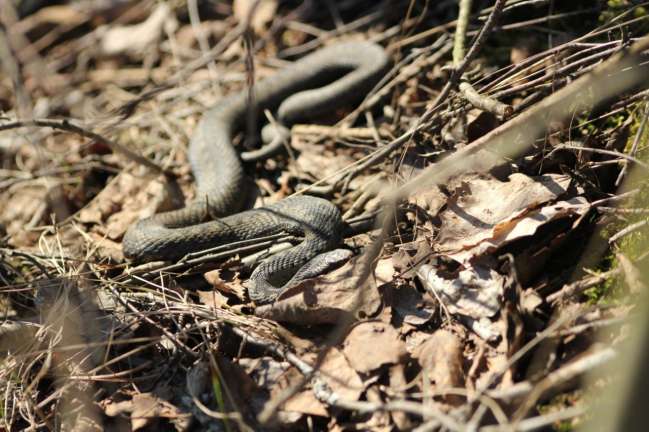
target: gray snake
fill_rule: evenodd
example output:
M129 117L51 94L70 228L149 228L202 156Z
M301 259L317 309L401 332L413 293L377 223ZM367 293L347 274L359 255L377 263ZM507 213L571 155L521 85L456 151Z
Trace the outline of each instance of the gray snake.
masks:
M251 112L258 117L266 109L276 111L276 117L281 124L286 125L317 116L361 99L381 77L388 64L388 57L380 46L367 42L347 42L325 47L301 59L254 85L252 89L254 108L249 106L249 92L245 90L223 98L204 114L190 141L189 158L197 186L196 200L182 209L161 213L139 221L128 229L123 239L123 250L126 257L139 262L158 260L177 260L189 253L228 243L282 232L302 237L303 241L295 246L264 261L254 270L250 278L249 295L257 304L272 301L279 291L277 287L284 283L307 262L322 253L336 247L341 240L343 223L338 208L327 200L309 196L294 196L264 207L241 212L251 192L241 159L233 144L233 137L244 125Z

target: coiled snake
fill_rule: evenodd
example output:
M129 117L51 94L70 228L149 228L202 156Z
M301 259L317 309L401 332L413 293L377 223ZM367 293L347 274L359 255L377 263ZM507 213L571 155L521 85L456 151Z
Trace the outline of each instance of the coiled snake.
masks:
M124 256L136 261L177 260L191 252L231 242L283 232L303 237L303 242L264 261L254 270L250 278L249 295L257 304L271 302L277 295L280 287L301 267L316 256L337 246L341 240L342 222L339 210L330 201L310 196L294 196L268 206L240 212L251 193L241 159L232 142L235 134L243 127L250 110L258 117L265 109L276 110L276 117L281 124L287 125L331 111L343 105L356 102L364 96L381 77L388 64L388 57L380 46L367 42L347 42L325 47L301 59L254 85L252 90L254 107L249 107L249 92L245 90L224 98L204 114L192 137L189 147L189 158L197 186L197 197L194 202L182 209L161 213L139 221L128 229L123 239Z

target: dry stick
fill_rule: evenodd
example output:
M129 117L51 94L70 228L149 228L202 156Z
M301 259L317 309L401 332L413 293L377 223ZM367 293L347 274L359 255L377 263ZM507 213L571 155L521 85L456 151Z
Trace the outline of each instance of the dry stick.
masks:
M556 81L566 76L573 71L577 70L581 65L593 66L599 60L608 57L624 48L621 46L614 46L614 47L601 52L596 53L576 61L570 63L554 71L551 78ZM548 80L548 76L541 76L541 77L525 82L517 86L504 90L496 92L491 97L500 98L513 95L531 89L540 84L545 84ZM525 78L527 79L531 78L535 74L543 72L543 70L541 70ZM584 72L584 69L583 69L578 72Z
M540 398L552 388L572 380L577 377L589 372L598 367L609 362L617 357L616 351L609 347L585 355L550 373L531 389L531 391L526 398L513 415L513 420L514 424L521 422L524 417Z
M472 4L472 0L461 0L459 4L459 10L457 24L454 37L453 55L453 66L456 67L460 65L465 55L465 41L467 28Z
M649 48L649 35L634 44L629 49L614 56L601 64L588 75L582 77L543 100L522 114L499 127L438 163L428 167L417 177L404 185L399 192L404 196L411 194L422 186L429 187L435 184L441 184L454 175L479 165L479 158L474 157L476 152L488 148L493 151L497 151L504 156L510 156L516 154L532 145L537 135L544 130L547 123L563 119L576 110L596 103L631 87L645 77L647 66L628 70L629 76L611 80L610 75L636 66L640 61L642 52ZM481 396L497 378L501 375L526 352L542 340L557 327L563 324L564 319L560 318L510 358L506 366L493 375L487 383L478 389L475 396ZM469 403L478 400L474 396Z
M509 70L505 75L498 78L498 80L486 85L479 89L482 93L493 90L494 86L502 87L503 82L507 82L506 80L532 66L536 63L540 62L551 55L556 54L581 42L607 33L619 27L617 25L597 29L566 43L529 57L522 62L518 64L504 68ZM626 21L619 25L629 25L644 20L648 19L646 15ZM496 71L497 74L502 71ZM484 78L480 82L482 82Z
M614 235L610 239L609 237L608 243L611 244L615 242L621 238L649 224L649 220L645 219L630 225L620 231Z
M649 103L645 102L645 106L641 123L637 131L631 148L629 152L629 156L633 157L637 151L638 146L641 139L643 137L646 126L647 120L649 117ZM627 172L628 168L628 164L624 164L616 180L615 185L617 188L621 183Z
M613 156L627 160L633 162L644 169L649 170L649 164L646 163L632 156L616 151L596 148L586 147L570 144L560 144L555 146L549 155L559 150L567 149L576 150L595 153L608 155Z
M488 18L466 56L459 66L452 73L450 79L432 104L431 108L422 115L415 126L391 142L375 152L373 155L364 162L360 164L347 175L343 189L344 190L354 176L381 161L393 151L410 141L416 132L421 130L426 126L426 122L431 118L448 96L451 90L456 84L470 63L477 55L483 44L499 18L502 8L507 0L497 0Z
M501 118L508 118L513 114L514 110L512 106L503 103L494 98L480 94L467 82L463 82L458 85L461 93L472 106L479 109L493 114Z
M233 326L233 331L245 340L261 347L284 359L292 365L303 375L311 379L313 386L313 392L317 399L328 405L362 414L378 412L403 411L426 419L433 418L451 430L461 430L460 426L455 419L432 407L425 407L421 404L405 400L397 400L380 403L361 401L356 401L342 398L329 387L322 377L317 368L308 364L282 344L259 337L249 332L244 332L238 328Z
M436 34L445 32L450 30L458 24L458 20L454 20L447 23L439 25L404 39L398 41L389 47L390 50L394 50L420 41ZM526 2L520 2L509 5L502 10L508 12L516 8L526 5ZM491 13L496 6L485 8L473 16L481 16L488 13ZM538 0L546 2L550 0Z
M507 0L497 0L483 27L481 29L475 41L462 61L453 71L448 81L429 109L424 114L420 119L418 123L424 123L428 121L446 99L466 70L471 62L475 59L478 53L481 49L487 37L492 31L499 18L503 8Z
M74 133L83 137L91 139L108 147L116 153L120 153L132 160L152 170L158 174L171 175L173 174L148 159L130 150L126 147L118 143L89 130L85 129L66 120L38 119L33 120L15 121L10 123L0 124L0 131L14 129L24 127L48 127Z
M201 57L205 59L209 73L210 73L213 83L218 75L216 65L213 58L209 58L209 43L205 34L204 30L200 25L201 25L198 7L197 0L188 0L187 5L188 13L192 29L193 32L198 42L201 53ZM252 10L260 2L258 1L253 5Z
M430 186L443 183L452 176L465 170L478 166L480 161L476 154L479 150L488 149L503 156L509 157L519 153L533 144L535 139L545 128L546 124L562 120L580 109L586 108L632 87L642 80L649 68L645 66L633 68L640 62L642 52L649 49L649 36L646 36L626 50L615 55L599 65L589 74L583 76L549 96L515 118L491 131L443 160L428 167L418 176L401 187L401 194L406 195L416 191L418 185ZM611 79L611 75L622 71L627 75Z
M556 305L559 302L576 295L586 290L587 289L600 284L610 278L617 276L620 272L620 268L616 268L597 275L591 276L585 278L566 285L558 291L546 297L546 302L552 305Z
M538 430L546 426L548 426L559 421L566 420L586 414L586 407L574 406L563 410L525 419L519 422L512 430L522 432ZM488 426L480 428L480 432L498 432L504 430L499 426Z

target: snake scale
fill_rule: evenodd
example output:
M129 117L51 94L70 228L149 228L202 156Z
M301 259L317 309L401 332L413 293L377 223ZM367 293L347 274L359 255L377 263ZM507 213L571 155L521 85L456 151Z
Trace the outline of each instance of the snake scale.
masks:
M222 99L205 112L192 137L189 146L189 158L197 187L196 199L185 208L157 214L139 221L128 229L123 239L123 249L125 257L140 262L159 260L177 260L189 253L228 243L282 232L303 238L301 243L262 262L251 274L248 295L258 304L270 302L276 297L282 285L305 264L320 254L336 247L340 241L343 223L338 208L327 200L309 196L294 196L264 207L242 211L251 194L250 182L246 178L242 161L233 143L234 135L240 131L251 114L258 118L264 110L272 110L281 124L288 125L332 111L337 108L360 100L380 79L389 63L385 51L378 45L367 42L347 42L328 46L308 55L252 86L252 99L249 90L243 90Z

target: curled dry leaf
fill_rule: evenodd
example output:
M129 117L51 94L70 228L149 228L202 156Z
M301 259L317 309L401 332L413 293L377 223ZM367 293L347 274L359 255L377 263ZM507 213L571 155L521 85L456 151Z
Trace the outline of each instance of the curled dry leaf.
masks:
M412 326L420 326L428 322L433 316L435 312L435 307L434 303L430 301L430 297L425 297L416 289L410 285L404 285L393 291L393 297L392 306L395 316L399 321Z
M309 324L333 324L346 317L355 316L363 317L374 315L380 306L381 300L377 286L378 278L371 275L367 278L361 273L363 266L360 258L350 260L341 267L326 275L304 281L298 285L283 292L275 303L256 308L255 315L277 321L298 323L302 325ZM382 274L388 271L383 267Z
M533 178L520 174L512 174L507 183L490 178L478 177L464 183L465 190L455 202L449 201L447 208L441 215L442 223L440 230L438 247L441 252L461 263L466 263L475 257L494 250L503 245L521 237L533 235L539 226L558 218L574 215L582 215L588 210L588 203L584 198L578 197L543 207L539 205L553 200L566 192L570 182L567 176L549 175Z
M457 277L449 279L439 274L437 269L431 265L425 264L418 269L417 274L424 287L435 297L439 298L450 312L454 314L461 314L477 320L494 316L500 310L505 281L504 277L491 269L478 265L459 271Z
M114 26L106 31L100 41L100 47L103 54L110 55L116 55L126 53L139 54L159 40L163 33L164 26L169 25L173 31L177 25L170 6L165 2L160 2L148 18L143 22L135 25L125 26Z
M256 33L260 33L265 27L274 18L278 3L278 0L260 0L253 14L250 18L250 25ZM235 0L233 3L233 13L239 22L244 22L249 19L249 16L251 9L258 0Z
M80 211L79 218L81 222L97 224L96 228L113 240L120 239L127 228L139 219L150 216L157 212L172 209L175 204L171 188L165 183L158 179L147 182L125 171L123 171L104 188L89 205Z
M414 357L417 358L422 368L423 375L423 379L429 380L432 385L435 393L443 393L445 389L460 388L464 387L463 358L463 344L459 337L455 334L446 330L439 330L434 333L422 344L418 346L414 353ZM442 397L442 400L452 405L458 405L462 403L462 398L456 395L450 394Z
M343 352L351 365L358 373L368 373L384 365L393 364L398 364L407 357L407 353L405 343L399 338L399 334L396 329L390 325L379 321L368 321L360 323L353 327L343 342Z
M440 188L436 186L432 186L431 188L424 190L413 195L408 199L408 203L415 205L420 208L427 211L430 216L435 216L442 207L446 204L448 197L442 192Z
M325 417L327 416L327 410L324 404L318 400L311 389L306 385L281 406L282 411ZM290 390L295 386L303 379L301 373L293 367L290 367L270 389L270 401L279 398L284 397L284 393Z
M200 301L200 303L212 308L221 308L226 307L228 302L228 298L222 294L222 293L215 289L216 290L204 291L200 290L196 291Z
M175 419L181 417L186 417L190 414L184 414L175 406L151 393L141 393L134 396L132 400L131 413L131 422L133 431L140 430L151 424L159 418Z
M228 282L221 277L222 268L205 273L204 276L205 280L216 290L222 293L230 294L236 296L240 301L245 301L246 297L245 293L246 290L238 276L238 274L235 274L232 280ZM221 294L224 299L225 297Z
M348 360L338 348L330 348L327 353L320 368L321 376L335 393L343 399L355 401L359 399L365 388L361 379L357 372L353 369Z

